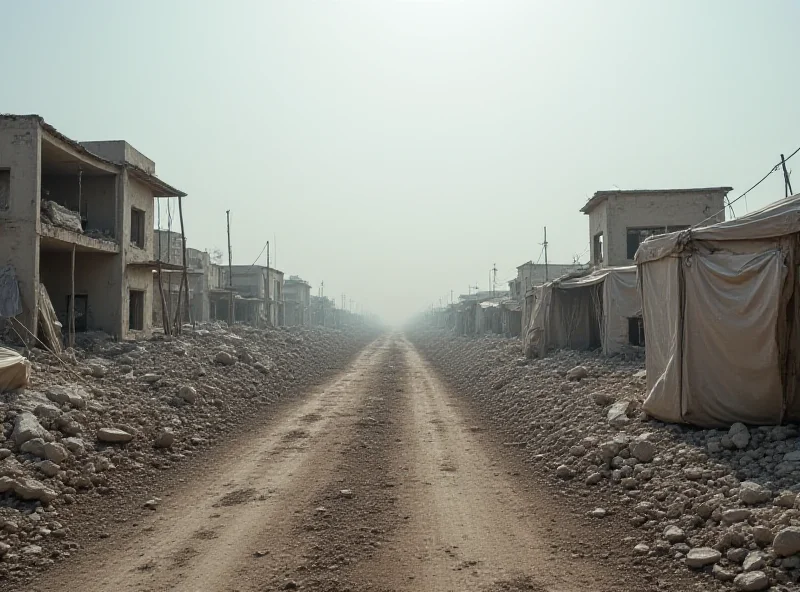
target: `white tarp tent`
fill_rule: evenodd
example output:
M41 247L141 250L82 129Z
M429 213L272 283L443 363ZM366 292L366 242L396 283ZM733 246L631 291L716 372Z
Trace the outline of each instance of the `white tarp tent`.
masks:
M798 342L800 323L800 293L796 289L798 278L796 272L800 247L800 196L790 197L738 219L709 226L653 237L643 242L636 254L642 298L645 333L648 394L643 406L650 415L666 421L685 422L706 427L721 427L736 422L767 425L800 419L800 406L796 396L800 361Z
M545 284L537 291L533 310L525 336L525 349L528 356L544 356L551 347L557 348L589 349L599 346L606 355L621 352L628 343L628 319L641 315L641 306L637 285L636 266L621 267L602 268L580 277L568 277Z
M0 393L17 389L27 386L29 381L31 364L25 358L14 351L6 348L0 347Z

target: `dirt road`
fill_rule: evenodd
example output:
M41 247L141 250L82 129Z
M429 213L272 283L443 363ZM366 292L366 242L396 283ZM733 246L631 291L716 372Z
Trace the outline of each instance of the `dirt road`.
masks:
M206 468L178 489L165 492L155 511L144 508L137 522L124 524L109 538L98 541L24 589L43 592L70 589L90 591L259 591L292 589L326 591L415 591L526 590L555 592L658 589L607 566L592 555L592 535L550 492L538 490L508 468L482 437L481 430L442 385L408 342L397 334L372 343L342 375L289 406L249 438L231 442ZM572 552L574 545L586 548L587 553Z

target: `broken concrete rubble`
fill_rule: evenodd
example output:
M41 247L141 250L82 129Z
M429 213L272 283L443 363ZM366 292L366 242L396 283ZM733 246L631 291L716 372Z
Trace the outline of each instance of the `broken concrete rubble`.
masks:
M646 387L634 375L641 370L642 360L602 357L586 352L562 351L519 367L520 342L499 338L465 339L434 332L414 334L413 341L454 391L464 397L510 441L525 443L522 454L533 472L548 475L556 486L585 497L584 514L599 505L642 532L635 542L648 547L645 557L673 556L685 566L696 565L719 582L731 582L742 573L764 572L775 583L800 583L800 510L797 503L800 462L790 454L800 449L800 430L796 425L748 427L740 424L725 430L699 429L654 421L637 411ZM607 397L598 397L597 393L613 393L614 401L634 401L633 409L624 414L628 421L616 427L608 422ZM588 377L571 383L570 390L562 389L565 374L579 365L587 370ZM749 554L758 550L763 554L764 568L756 554L747 562L748 572L742 567ZM677 547L673 554L655 550L665 544ZM682 531L686 541L671 543L667 536L678 542ZM573 453L578 445L584 449L580 456ZM558 479L569 474L574 478Z
M77 507L109 501L120 508L131 501L137 508L154 493L141 491L159 483L160 475L221 441L223 437L268 409L272 403L307 386L343 366L371 337L368 332L307 329L267 331L238 327L231 331L219 325L188 333L169 341L160 338L136 342L119 342L100 338L81 341L86 349L77 349L62 359L35 349L29 357L33 367L30 387L12 399L0 399L0 523L0 541L10 547L0 565L0 581L19 579L39 567L27 557L65 557L72 551L73 535L54 536L65 528L80 530ZM36 539L41 555L24 555L31 539L23 537L6 538L5 524L14 524L26 533L42 524L51 533ZM209 363L209 352L227 351L252 363L237 362L235 368ZM159 375L159 380L149 384L140 378L148 374ZM94 365L104 366L106 372L80 372ZM258 363L271 370L265 374L254 366ZM58 527L51 512L58 512ZM40 504L47 514L35 511ZM176 396L184 386L183 398Z

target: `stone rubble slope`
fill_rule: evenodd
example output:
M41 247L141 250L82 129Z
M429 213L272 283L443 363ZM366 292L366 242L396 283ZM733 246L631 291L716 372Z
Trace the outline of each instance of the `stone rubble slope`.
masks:
M643 359L607 358L591 352L559 351L544 359L525 360L519 340L488 337L477 339L455 337L434 331L413 333L412 340L455 391L468 398L510 445L521 448L533 470L584 496L587 515L598 519L614 514L630 523L639 534L627 541L634 561L651 562L655 570L666 559L674 560L674 569L694 569L708 578L703 586L728 586L736 590L800 590L800 431L796 425L749 427L737 423L727 430L703 429L654 421L640 410L646 387Z
M29 355L33 364L32 381L27 389L0 395L0 579L22 577L67 556L77 548L75 509L98 500L98 496L126 499L137 486L155 483L160 474L198 451L225 442L261 408L320 380L343 366L374 336L365 331L306 329L264 331L241 327L229 330L216 324L171 338L155 337L150 341L126 342L88 339L87 349L70 350L59 357L37 349ZM156 500L140 500L149 507L155 507Z

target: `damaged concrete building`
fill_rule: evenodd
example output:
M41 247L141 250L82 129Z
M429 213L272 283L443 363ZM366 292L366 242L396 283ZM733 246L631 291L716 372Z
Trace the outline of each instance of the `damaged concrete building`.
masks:
M229 297L233 293L234 315L235 321L257 326L269 325L275 327L284 325L284 273L276 269L260 265L235 265L231 266L220 266L222 283L219 289L211 290L212 306L218 320L229 320Z
M310 324L311 304L311 288L310 284L298 276L292 275L284 283L284 292L285 322L286 326L307 326Z
M211 318L210 291L213 283L210 253L186 246L186 271L188 280L189 304L188 320L192 322L208 322ZM156 261L171 264L165 267L181 269L167 269L163 271L162 288L170 318L173 318L177 308L183 270L183 245L184 239L179 232L155 229L154 233L155 241L154 253ZM153 298L153 322L156 327L162 325L162 309L160 297Z
M181 197L186 194L155 177L155 164L124 141L77 142L69 139L37 115L0 115L0 265L10 265L14 268L22 303L22 312L16 318L28 342L36 332L44 287L60 324L67 328L74 293L74 325L76 331L101 330L121 339L150 333L153 292L153 233L154 199L161 197Z
M632 264L639 245L648 237L684 229L697 225L708 225L724 220L726 196L731 187L713 187L661 190L599 191L579 210L588 216L592 267L534 289L532 310L524 337L527 356L544 356L550 348L601 349L604 354L616 354L645 346L641 298L637 285L636 269Z

